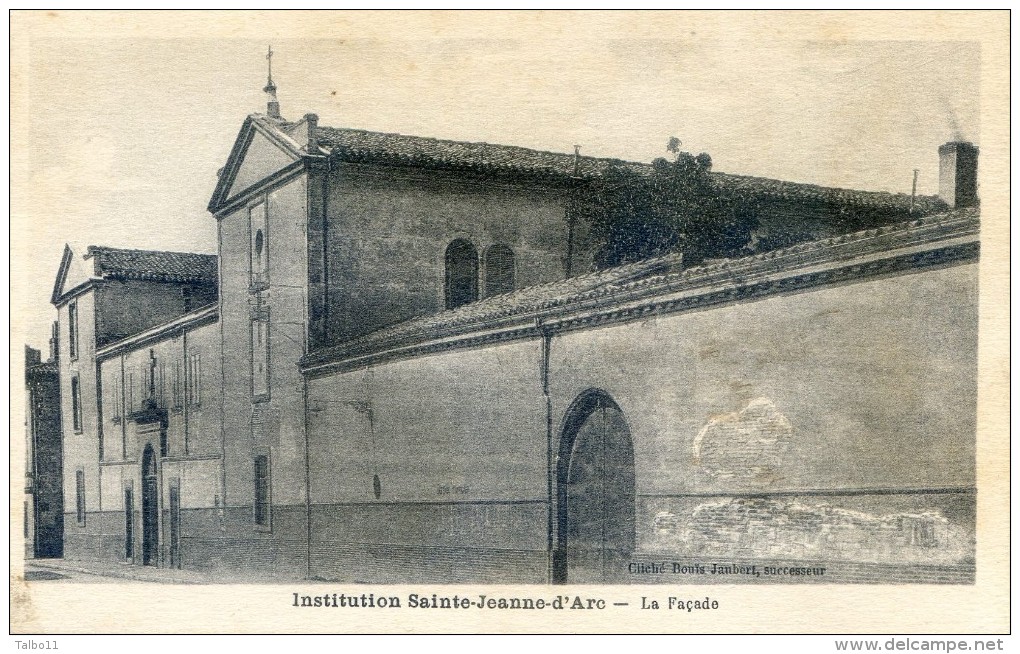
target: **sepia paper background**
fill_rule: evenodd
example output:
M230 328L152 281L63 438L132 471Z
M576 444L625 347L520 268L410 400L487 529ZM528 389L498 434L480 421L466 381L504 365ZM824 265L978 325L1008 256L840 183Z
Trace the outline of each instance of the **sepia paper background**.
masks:
M11 273L11 630L18 633L341 633L354 632L935 633L1001 633L1009 629L1008 287L1009 169L1009 12L732 12L15 12L11 18ZM750 56L743 61L734 45L746 41L783 47L803 43L939 42L980 45L980 84L969 91L979 115L973 132L958 135L979 143L982 231L977 454L977 583L972 586L839 585L576 587L556 592L630 602L632 607L595 612L451 611L297 610L290 607L291 593L327 589L309 584L234 586L26 583L22 579L21 481L23 468L23 345L43 342L53 307L39 305L39 284L48 291L56 266L40 265L40 258L59 255L69 229L90 218L67 205L68 194L106 188L117 194L138 193L142 210L123 220L170 220L182 201L198 206L197 216L208 197L144 198L144 189L123 186L112 165L96 166L96 155L75 150L100 148L104 145L36 139L40 117L29 102L34 84L61 84L60 94L80 101L81 112L89 112L97 95L119 97L152 114L153 129L189 119L188 106L154 106L133 94L128 78L120 88L93 88L73 75L33 74L32 54L40 39L95 41L97 50L119 39L203 39L213 71L217 44L251 40L298 52L304 40L373 39L421 44L507 38L530 46L537 54L573 58L566 70L583 69L588 47L608 41L684 51L687 65L724 50L731 66L752 71L761 63ZM612 97L617 104L585 117L593 135L606 124L625 123L627 102L675 102L677 97L649 98L639 77L632 80L632 100L615 89L584 88L589 98ZM414 66L391 61L378 75L367 63L350 86L451 83L470 96L473 79L420 80ZM231 97L232 81L208 87L208 100L233 105L237 122L218 125L225 149L237 124L262 101L254 82L249 97ZM635 610L640 596L663 597L669 594L719 600L721 610L701 613ZM508 94L528 90L545 99L576 92L569 79L530 78L506 67ZM507 132L510 116L479 115L475 125L451 122L450 129L492 129L475 139L528 145ZM445 594L550 596L556 587L460 586L445 588ZM726 113L754 101L748 96L768 89L715 89L721 122L733 119ZM372 587L335 585L328 589L405 595L436 590L425 585ZM95 241L117 244L118 218L96 215ZM782 150L784 125L775 125L746 148ZM281 102L293 112L319 110L320 99L290 99L281 81ZM187 228L157 235L157 244L189 250ZM903 129L902 123L860 125L876 141ZM748 170L721 169L791 180L788 170L766 171L752 161ZM566 134L560 143L536 143L536 147L566 151L583 134ZM868 188L902 192L910 174L905 170L903 183L883 189L887 174L880 172ZM39 157L59 155L66 162L40 177ZM651 126L647 159L657 155L660 126ZM829 150L827 157L861 157L849 146ZM260 80L252 71L219 70L218 74ZM895 102L897 88L884 88L871 97ZM132 67L112 54L95 65ZM145 149L154 136L141 133L127 135ZM855 185L833 178L803 180L842 187ZM309 77L331 62L309 61ZM49 191L49 184L68 187L65 195ZM698 149L696 128L684 132ZM815 153L804 149L795 158L808 161ZM251 68L260 72L265 62L253 57ZM210 177L216 170L180 171ZM188 70L177 70L175 80L189 77ZM449 121L471 121L452 112Z

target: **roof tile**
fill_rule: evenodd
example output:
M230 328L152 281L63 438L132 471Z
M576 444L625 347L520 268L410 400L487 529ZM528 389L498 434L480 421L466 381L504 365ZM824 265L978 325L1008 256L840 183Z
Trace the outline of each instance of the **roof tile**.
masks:
M218 275L217 255L178 252L123 249L100 246L89 246L84 259L94 258L95 275L104 278L133 279L180 282L201 282L216 283Z
M654 170L651 164L606 158L599 158L537 150L522 147L478 142L466 142L354 129L319 126L318 143L345 161L379 163L453 170L474 170L492 172L519 173L542 177L565 179L575 178L594 179L603 176L614 167L621 167L643 175L652 175ZM910 195L836 188L757 177L712 172L711 176L720 193L745 197L749 196L781 201L823 203L906 213L911 207ZM913 215L924 215L945 210L947 206L936 196L917 196L914 200Z

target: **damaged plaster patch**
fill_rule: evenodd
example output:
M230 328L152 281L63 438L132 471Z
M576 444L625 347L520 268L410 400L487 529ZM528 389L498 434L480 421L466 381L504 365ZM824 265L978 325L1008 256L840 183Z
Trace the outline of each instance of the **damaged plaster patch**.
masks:
M654 516L650 548L690 556L754 558L776 558L789 557L805 560L841 560L913 564L959 564L973 560L973 538L963 526L950 522L938 508L930 507L913 511L878 513L852 509L825 502L778 498L736 498L697 504L689 513L661 511Z
M770 399L762 397L752 400L743 410L713 418L701 429L693 441L692 452L694 465L699 467L714 480L734 479L769 484L779 479L779 473L793 430L792 424L776 407Z

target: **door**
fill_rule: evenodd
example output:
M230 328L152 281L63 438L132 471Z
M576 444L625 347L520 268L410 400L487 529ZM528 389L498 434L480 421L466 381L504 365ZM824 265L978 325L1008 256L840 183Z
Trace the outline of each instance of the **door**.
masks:
M133 514L134 510L133 505L133 490L127 487L124 492L125 526L125 558L130 560L134 558L134 543Z
M171 484L169 491L169 545L170 567L179 569L181 567L180 552L180 490L178 484Z
M627 573L627 565L635 544L635 480L633 450L629 429L622 412L609 396L598 390L575 402L575 415L568 419L561 449L559 525L560 565L554 568L555 581L574 583L609 583L625 581Z
M143 565L158 565L158 538L159 534L158 521L158 502L159 492L155 456L151 445L147 445L143 453L142 504Z

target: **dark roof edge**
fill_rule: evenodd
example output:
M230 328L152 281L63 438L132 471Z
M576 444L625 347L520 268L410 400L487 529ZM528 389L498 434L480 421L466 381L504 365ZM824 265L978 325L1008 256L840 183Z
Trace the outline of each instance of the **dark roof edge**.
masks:
M63 299L71 293L74 289L68 289L67 291L61 292L69 268L74 255L70 245L65 243L64 249L62 253L61 259L51 295L51 304L58 306L62 303Z
M416 135L396 132L386 132L356 128L340 128L328 126L319 126L319 129L353 132L388 137L398 137L451 145L465 145L487 147L508 150L514 150L545 155L550 155L560 157L574 158L574 154L523 146L495 143L484 141L468 141ZM651 168L651 164L610 157L596 157L578 154L578 158L583 161L611 164L624 164ZM329 146L333 147L344 147L342 146Z
M218 283L218 254L163 250L151 250L90 245L84 255L82 260L94 259L94 274L101 279L127 279L181 283L203 282L213 284ZM174 264L183 266L187 263L199 262L211 268L207 271L174 272L154 270L146 270L114 265L110 262L101 260L102 256L107 253L114 254L140 255L157 259L178 259Z
M455 156L439 159L418 153L374 152L351 149L344 145L330 142L329 132L349 132L386 138L403 139L454 147L466 146L560 158L565 162L575 159L575 154L481 141L465 141L362 129L319 126L321 144L330 149L328 157L351 163L368 163L404 167L422 167L438 170L518 175L523 174L532 178L576 183L598 179L600 175L582 165L578 174L543 166L514 165L480 162L468 159L458 161ZM818 202L863 207L881 208L893 211L905 211L912 201L909 194L825 186L811 183L713 171L708 174L716 184L731 192L738 192L747 188L753 194L796 202ZM616 158L577 155L577 160L584 164L595 164L600 167L620 166L642 174L651 174L654 170L653 164ZM913 198L917 215L928 215L948 209L937 195L918 195ZM300 123L271 123L262 118L260 125L293 141L287 130Z

